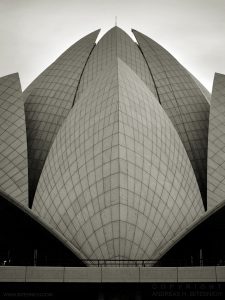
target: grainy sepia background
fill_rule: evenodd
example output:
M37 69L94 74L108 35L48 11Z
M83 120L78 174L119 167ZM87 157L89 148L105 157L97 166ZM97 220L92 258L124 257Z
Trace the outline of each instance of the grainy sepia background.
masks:
M225 0L103 0L0 0L0 77L15 72L19 72L23 89L65 50L72 44L85 35L94 30L101 28L100 37L115 24L115 16L120 27L133 37L130 29L134 28L142 32L158 42L172 54L207 87L211 93L214 72L225 73Z

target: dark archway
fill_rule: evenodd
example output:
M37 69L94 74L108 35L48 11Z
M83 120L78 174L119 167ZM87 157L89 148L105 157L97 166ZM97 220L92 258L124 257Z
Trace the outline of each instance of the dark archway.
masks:
M181 239L162 257L160 261L157 265L162 266L204 266L225 265L225 202L220 207L211 212L199 222Z
M20 208L20 205L16 205L16 202L9 197L1 193L0 196L0 265L21 265L25 266L28 265L51 266L85 266L81 259L77 256L53 234L38 222L30 215L33 213L25 213L29 210Z

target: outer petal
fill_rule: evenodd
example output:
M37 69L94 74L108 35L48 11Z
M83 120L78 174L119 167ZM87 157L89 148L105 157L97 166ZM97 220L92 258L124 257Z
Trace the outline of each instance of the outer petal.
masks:
M19 77L17 73L0 78L0 191L4 192L18 201L24 205L28 205L28 179L27 156L27 147L26 132L24 108L24 103L22 98L22 94Z
M183 143L193 168L199 185L205 208L207 207L206 195L207 193L207 180L206 176L207 172L207 145L208 131L209 109L209 104L205 96L206 92L197 80L193 78L190 74L176 59L157 43L143 34L133 30L135 36L145 57L151 71L158 93L161 105L171 120Z
M182 144L172 124L154 96L147 87L129 67L120 60L116 60L103 71L76 103L57 135L47 159L38 186L33 207L35 212L48 223L59 231L89 259L113 259L117 258L134 259L151 259L154 252L168 243L177 234L203 213L203 206L199 190L192 167Z
M225 75L220 74L216 73L214 80L210 110L209 129L208 152L208 206L210 209L217 205L221 202L225 200Z
M72 46L65 52L51 65L30 85L24 93L25 101L26 122L27 126L28 149L29 167L29 193L30 207L32 204L33 198L40 175L46 158L53 141L60 127L73 105L80 78L86 62L94 46L99 30L97 30L83 38Z

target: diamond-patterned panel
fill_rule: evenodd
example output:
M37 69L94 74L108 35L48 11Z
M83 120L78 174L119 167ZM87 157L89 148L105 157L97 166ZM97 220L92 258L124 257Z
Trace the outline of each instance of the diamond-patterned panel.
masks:
M209 104L204 95L203 94L203 87L199 88L199 84L191 77L189 72L170 54L163 48L155 42L143 34L135 30L132 30L142 50L151 71L157 90L161 104L163 108L171 120L183 143L193 167L198 182L205 206L206 208L206 196L207 188L206 186L207 160L208 122L209 118Z
M98 30L81 39L67 50L34 81L27 89L24 93L26 97L25 102L25 107L28 145L29 171L29 182L30 206L31 206L37 183L49 150L60 127L73 105L75 96L81 75L87 60L94 46L99 30Z
M210 110L209 127L208 150L208 190L208 208L211 209L218 204L225 200L225 75L220 74L216 73L214 79Z
M17 73L0 78L0 190L4 192L24 205L28 206L28 177L27 154L27 148L26 131L25 120L24 105L19 77Z
M154 252L160 247L164 246L182 230L204 212L200 193L193 170L181 141L172 124L154 96L140 78L124 63L120 59L114 61L98 76L75 104L63 125L60 129L49 153L36 192L33 208L38 215L60 232L84 254L90 259L151 259Z

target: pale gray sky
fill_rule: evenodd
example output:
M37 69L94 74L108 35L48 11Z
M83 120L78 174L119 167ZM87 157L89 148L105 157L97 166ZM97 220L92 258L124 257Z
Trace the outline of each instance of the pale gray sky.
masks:
M101 28L100 37L108 30L115 25L115 15L118 19L118 25L132 37L130 29L133 28L147 35L162 45L172 54L211 91L214 72L225 73L225 0L89 0L0 0L0 77L15 72L19 72L23 89L65 50L80 38L94 30Z

